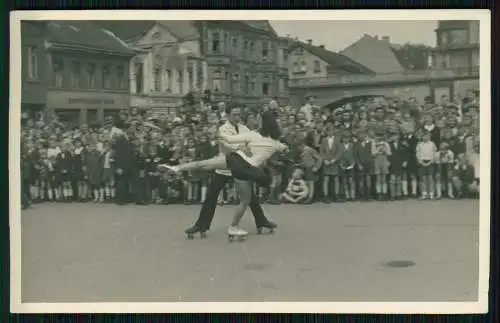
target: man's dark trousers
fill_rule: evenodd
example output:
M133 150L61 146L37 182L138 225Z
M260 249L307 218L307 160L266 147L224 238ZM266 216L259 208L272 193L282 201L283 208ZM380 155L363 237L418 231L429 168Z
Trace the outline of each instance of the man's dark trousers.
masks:
M214 216L217 205L218 196L225 185L232 177L215 173L212 177L210 181L204 203L203 204L197 221L195 225L202 231L206 231L209 229ZM268 223L268 219L266 218L262 209L260 203L252 189L251 201L249 205L255 220L256 226L263 224Z

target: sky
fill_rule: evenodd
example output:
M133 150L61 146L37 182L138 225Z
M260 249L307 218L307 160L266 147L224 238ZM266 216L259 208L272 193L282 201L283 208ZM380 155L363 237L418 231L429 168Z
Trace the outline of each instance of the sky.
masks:
M437 28L437 21L426 20L404 21L300 21L280 20L278 21L270 21L272 25L280 36L290 35L304 41L308 39L313 39L313 44L320 45L325 45L326 48L337 52L345 48L359 39L366 33L372 36L378 35L380 39L383 36L389 36L392 43L401 44L409 42L419 44L425 44L431 46L435 46L436 42L434 30Z

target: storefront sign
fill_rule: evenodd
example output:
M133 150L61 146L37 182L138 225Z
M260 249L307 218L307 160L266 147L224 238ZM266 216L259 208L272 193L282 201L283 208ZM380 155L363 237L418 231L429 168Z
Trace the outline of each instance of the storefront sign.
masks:
M130 106L130 95L126 93L109 93L91 92L61 91L49 90L47 93L47 106L51 109L98 109L102 108L107 109L118 109L125 108Z
M181 105L182 103L182 99L178 98L155 98L151 100L151 103L153 107L163 106L164 107L176 107Z
M208 57L207 60L209 64L218 65L229 65L230 63L230 58L228 57Z
M277 70L277 66L272 64L261 64L256 66L259 71L268 72L276 72Z
M112 99L104 99L82 98L69 98L68 103L71 104L98 104L96 105L105 104L114 104L114 100Z

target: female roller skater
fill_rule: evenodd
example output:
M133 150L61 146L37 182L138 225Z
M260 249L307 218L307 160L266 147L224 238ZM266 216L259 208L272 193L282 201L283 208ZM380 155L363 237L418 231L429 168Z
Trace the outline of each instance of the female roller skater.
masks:
M160 170L169 170L176 173L197 170L211 171L217 169L229 169L232 173L235 179L242 181L252 181L263 187L268 187L272 179L270 175L260 167L276 152L284 151L288 147L277 140L268 137L264 137L257 132L252 131L234 135L219 134L219 139L231 144L237 144L246 143L250 149L252 156L250 157L246 155L241 151L237 151L221 156L217 156L213 158L204 160L190 162L174 166L163 164L158 166Z
M226 155L220 156L205 160L186 163L180 165L174 166L164 164L157 166L161 169L166 169L177 173L199 169L207 171L218 169L229 169L236 180L240 193L240 203L236 209L232 224L228 231L229 241L232 241L234 237L243 238L249 233L237 227L239 223L250 203L253 186L253 181L261 186L266 187L270 185L272 179L269 173L260 168L275 152L284 151L287 146L276 140L269 137L265 137L256 132L252 131L235 135L226 135L219 133L219 139L230 144L246 143L250 149L252 156L249 157L240 151L233 152ZM268 134L274 138L278 138L280 133L279 130Z

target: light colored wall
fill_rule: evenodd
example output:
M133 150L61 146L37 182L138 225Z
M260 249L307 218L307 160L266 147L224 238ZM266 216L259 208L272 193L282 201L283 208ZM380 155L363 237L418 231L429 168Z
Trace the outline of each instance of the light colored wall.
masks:
M303 49L302 56L297 54L301 49L297 48L289 54L288 57L288 65L289 79L315 78L318 77L327 77L327 68L328 64L317 57L308 52ZM307 68L305 73L294 73L294 67L295 63L299 63L299 68L301 67L303 62L305 62ZM320 63L320 71L318 74L314 70L314 66L316 60Z

